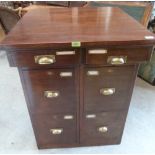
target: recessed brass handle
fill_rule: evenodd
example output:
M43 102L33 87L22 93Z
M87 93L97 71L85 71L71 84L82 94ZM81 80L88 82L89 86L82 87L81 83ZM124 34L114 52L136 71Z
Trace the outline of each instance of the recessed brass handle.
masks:
M100 88L100 93L103 95L108 96L109 95L113 95L115 92L115 88L102 88L101 90Z
M62 128L58 128L54 129L50 129L50 132L55 135L57 135L62 134L63 130Z
M44 94L47 98L55 98L59 96L59 92L57 91L45 91Z
M120 57L114 56L109 56L107 62L107 63L115 65L118 65L125 64L127 60L127 56L118 56Z
M98 130L100 133L104 133L108 132L108 127L106 126L101 126L103 127L99 127Z
M35 59L35 63L42 65L51 64L55 63L56 61L55 56L53 55L38 55L40 56L35 56L34 59Z

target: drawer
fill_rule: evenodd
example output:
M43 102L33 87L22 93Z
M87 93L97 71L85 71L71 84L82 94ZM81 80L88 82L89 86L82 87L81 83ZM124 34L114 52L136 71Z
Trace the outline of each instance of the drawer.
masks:
M50 114L46 115L47 114L37 115L32 115L32 121L35 134L39 148L44 147L63 145L75 143L77 143L77 124L76 114L72 113L68 113L64 114L53 114L55 115ZM72 119L69 119L71 117L72 115ZM68 119L66 119L67 117Z
M115 47L117 48L110 48L92 49L87 49L86 52L86 58L85 62L86 64L90 64L113 65L118 65L134 63L138 63L142 62L147 61L149 60L152 52L152 47L148 47L130 48L132 47L126 48L119 48Z
M77 110L78 98L77 90L78 88L78 84L77 77L78 79L77 73L75 69L46 69L42 70L31 70L23 71L24 78L26 90L28 97L30 101L28 106L30 107L32 113L42 113L61 112L73 112Z
M79 64L80 60L80 53L78 50L74 50L62 51L54 50L56 51L35 51L17 52L13 52L9 54L8 55L10 61L10 65L13 66L21 67L34 68L58 66L71 65L75 65Z
M92 113L86 113L83 115L83 119L81 133L81 137L80 142L84 144L93 144L97 145L102 144L106 145L107 144L116 144L120 143L122 135L125 122L127 113L127 111L121 111L119 112L110 112Z
M130 101L132 86L130 84L134 82L135 72L135 66L130 65L132 66L108 67L99 67L95 68L90 67L86 67L84 73L84 110L87 111L100 111L119 110L128 109L128 108Z

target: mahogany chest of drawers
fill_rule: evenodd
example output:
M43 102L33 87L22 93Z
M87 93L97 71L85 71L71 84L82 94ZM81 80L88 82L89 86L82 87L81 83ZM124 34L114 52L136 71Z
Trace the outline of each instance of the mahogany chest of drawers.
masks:
M99 145L118 144L120 143L130 102L139 63L150 60L150 58L155 39L152 33L148 31L142 26L129 16L121 11L120 9L107 7L108 8L80 8L44 9L34 10L27 13L17 24L1 44L1 47L6 50L10 66L18 68L24 92L36 139L39 148L65 147Z

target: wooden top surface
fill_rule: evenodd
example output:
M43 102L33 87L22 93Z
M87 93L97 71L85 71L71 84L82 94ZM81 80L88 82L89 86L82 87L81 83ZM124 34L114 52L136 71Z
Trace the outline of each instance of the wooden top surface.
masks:
M131 17L118 8L114 8L108 7L104 8L100 7L101 8L54 8L38 9L32 10L25 15L17 24L7 36L1 44L5 47L34 47L38 46L43 47L71 47L71 42L77 41L81 42L81 47L87 47L97 45L153 45L155 42L155 36L144 27L136 21ZM154 36L154 39L146 39L145 36Z

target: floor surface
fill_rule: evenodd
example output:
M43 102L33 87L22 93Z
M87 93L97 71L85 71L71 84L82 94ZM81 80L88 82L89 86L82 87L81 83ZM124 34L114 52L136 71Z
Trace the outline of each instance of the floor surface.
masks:
M35 139L27 109L18 73L16 68L10 68L7 61L5 52L0 52L0 153L55 153L68 153L66 154L75 153L103 153L155 153L155 85L154 87L150 85L138 78L136 80L135 86L129 111L121 145L108 146L86 147L76 148L58 149L54 149L38 150L37 148Z

